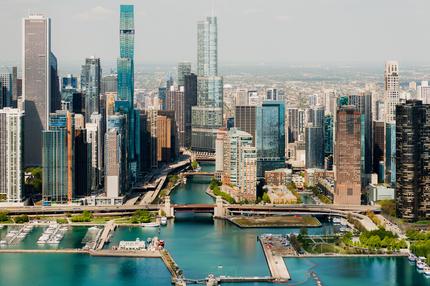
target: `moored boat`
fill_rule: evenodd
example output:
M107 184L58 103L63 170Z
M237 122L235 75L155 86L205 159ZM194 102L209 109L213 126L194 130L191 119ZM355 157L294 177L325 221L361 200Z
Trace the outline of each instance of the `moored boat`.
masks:
M144 227L159 227L160 225L159 223L155 222L152 222L148 223L142 223L141 226Z
M422 262L424 261L419 260L416 262L416 266L418 270L422 270L427 266L426 263Z
M412 254L409 254L408 259L410 262L415 262L417 258L414 254L410 253Z
M161 217L160 221L161 225L166 225L167 223L167 217L163 216L164 217Z

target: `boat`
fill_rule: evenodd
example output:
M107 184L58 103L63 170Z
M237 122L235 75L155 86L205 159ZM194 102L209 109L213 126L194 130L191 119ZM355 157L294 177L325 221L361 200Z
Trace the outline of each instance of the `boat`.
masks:
M162 216L160 222L161 224L162 225L166 225L167 223L167 217L163 216L163 218Z
M409 254L408 259L410 262L415 262L417 258L414 254L410 253L412 254Z
M0 245L7 245L7 242L4 240L0 240Z
M427 267L424 267L423 271L426 276L430 276L430 267L429 266L425 266Z
M427 266L426 263L420 260L418 260L416 264L416 266L418 270L422 270Z
M144 227L159 227L160 225L159 223L155 222L152 222L148 223L142 223L141 226Z

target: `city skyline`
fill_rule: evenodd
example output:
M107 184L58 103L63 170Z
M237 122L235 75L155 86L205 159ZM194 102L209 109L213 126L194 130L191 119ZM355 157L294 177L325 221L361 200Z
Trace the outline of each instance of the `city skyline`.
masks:
M19 19L26 17L29 13L41 13L51 18L54 23L52 48L60 60L60 66L65 67L86 57L93 56L100 57L107 66L113 66L120 49L114 43L120 36L112 31L118 30L119 16L115 8L119 4L136 4L136 65L152 63L172 63L185 60L196 62L194 41L196 37L195 22L204 17L213 13L221 20L219 29L221 34L219 45L221 63L252 63L257 64L347 62L360 64L382 62L388 59L395 59L405 63L426 61L425 39L421 37L424 44L412 47L404 41L402 35L406 35L410 38L416 38L422 34L416 27L424 27L430 24L429 20L419 15L429 3L418 0L403 3L383 0L376 3L367 0L363 6L362 1L345 1L333 0L312 2L312 9L302 1L271 1L271 6L259 1L211 1L191 1L183 2L166 0L138 2L134 1L74 1L73 5L65 3L51 3L45 0L27 0L15 1L5 0L0 5L0 9L9 11L0 21L0 25L11 27L3 32L8 41L8 45L2 48L4 56L16 64L21 60L18 49L21 44ZM170 50L171 42L183 42ZM361 17L362 12L367 14L365 22ZM389 20L391 29L386 29L386 24ZM86 42L77 49L79 42ZM407 9L413 13L402 13ZM165 33L168 37L158 37ZM164 16L159 18L161 10Z

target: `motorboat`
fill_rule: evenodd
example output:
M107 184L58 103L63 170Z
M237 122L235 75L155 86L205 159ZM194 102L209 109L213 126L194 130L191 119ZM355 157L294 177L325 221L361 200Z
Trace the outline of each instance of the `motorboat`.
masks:
M160 221L161 225L167 225L167 217L163 216L164 217L161 217Z
M417 258L415 255L411 253L410 255L409 253L408 259L410 262L414 262L418 259Z
M7 245L7 242L4 240L0 240L0 245Z
M429 266L425 266L427 267L424 267L423 271L426 276L430 276L430 267Z
M148 223L142 223L141 226L144 227L159 227L160 225L159 223L155 222L152 222Z
M420 260L419 259L416 263L416 266L418 270L422 270L427 266L426 263Z

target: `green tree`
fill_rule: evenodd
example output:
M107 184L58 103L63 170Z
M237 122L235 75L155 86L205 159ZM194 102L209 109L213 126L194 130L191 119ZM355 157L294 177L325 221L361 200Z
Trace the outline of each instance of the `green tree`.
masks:
M28 215L20 215L22 216L18 216L14 218L15 223L20 223L18 224L25 223L29 222L29 218Z
M0 222L5 222L9 221L9 217L7 213L5 212L0 212Z
M269 196L267 192L264 192L262 198L262 200L266 203L270 203L271 202Z

